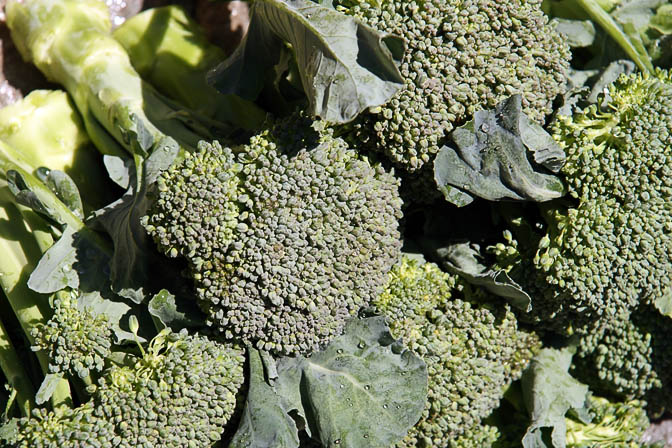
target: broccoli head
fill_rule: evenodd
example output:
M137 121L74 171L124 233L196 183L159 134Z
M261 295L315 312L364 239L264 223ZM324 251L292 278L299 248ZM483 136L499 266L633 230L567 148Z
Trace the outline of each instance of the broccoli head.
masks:
M564 38L551 25L541 9L541 0L516 0L508 1L486 0L431 0L419 1L385 0L378 2L363 0L338 0L333 3L338 9L380 30L404 37L408 46L400 68L405 81L404 88L390 101L374 113L364 114L346 129L360 146L383 152L399 167L412 173L434 158L450 131L470 120L475 110L491 108L514 93L522 93L524 110L532 118L543 123L545 116L551 112L553 98L564 91L569 65L570 52Z
M126 448L137 447L148 448L209 447L220 439L225 425L236 408L236 395L243 382L243 350L210 340L203 336L189 335L184 331L176 334L165 329L152 340L142 357L137 359L134 364L111 367L92 390L92 400L77 408L61 407L53 411L36 409L29 418L19 419L15 445L19 448L37 447L54 448L113 447Z
M94 315L89 308L80 309L77 305L77 297L68 292L58 292L53 303L54 314L46 324L38 324L32 332L35 342L33 350L42 350L46 352L50 361L49 370L53 373L69 373L84 378L94 371L99 372L103 370L105 358L110 354L112 342L112 328L105 314Z
M74 409L64 405L50 412L45 409L33 409L30 417L18 420L18 430L14 436L8 440L13 448L111 448L120 446L120 440L115 434L113 422L95 416L93 406L91 402Z
M262 349L285 354L309 352L341 332L347 319L383 290L387 273L398 258L401 244L397 221L401 218L401 200L398 193L398 180L391 174L361 158L329 130L297 115L281 121L252 137L248 144L234 149L223 148L216 144L203 144L200 150L164 173L158 181L158 196L145 221L145 226L163 252L170 256L181 255L187 259L202 307L209 317L209 323L222 329L227 336L254 343Z
M544 321L559 331L578 329L596 319L605 319L630 310L642 303L653 303L665 297L672 285L672 109L672 84L668 71L658 71L655 75L639 74L623 75L608 87L604 97L608 104L604 109L593 104L571 116L559 117L553 128L553 136L567 152L567 161L562 171L567 183L568 197L544 205L545 231L528 247L508 247L521 254L522 262L517 274L535 299L533 310L536 319Z
M604 395L626 400L642 399L647 401L647 409L653 416L672 407L670 399L672 395L672 349L669 345L672 335L669 319L650 306L644 305L629 313L622 313L609 319L600 320L590 327L586 335L581 338L574 360L576 377L590 385L592 389Z
M537 335L519 329L514 315L504 306L499 307L482 301L487 297L482 291L472 291L455 276L443 272L434 264L421 262L405 257L392 270L387 288L374 302L375 307L390 319L390 327L394 336L400 338L412 350L424 359L428 368L428 402L420 421L397 447L422 447L470 446L469 441L475 442L493 438L493 434L469 433L497 407L503 395L505 386L518 377L539 346Z

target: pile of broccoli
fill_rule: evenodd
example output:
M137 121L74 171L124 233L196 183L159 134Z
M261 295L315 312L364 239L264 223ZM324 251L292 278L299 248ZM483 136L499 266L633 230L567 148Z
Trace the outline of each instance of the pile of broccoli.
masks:
M262 0L249 2L250 29L231 55L212 43L187 10L174 6L145 10L113 31L106 3L100 0L8 0L6 19L17 51L63 91L38 90L0 111L0 384L0 445L12 447L459 448L659 447L644 436L653 418L664 417L671 410L672 258L672 75L667 64L671 9L665 2L574 0L422 0Z

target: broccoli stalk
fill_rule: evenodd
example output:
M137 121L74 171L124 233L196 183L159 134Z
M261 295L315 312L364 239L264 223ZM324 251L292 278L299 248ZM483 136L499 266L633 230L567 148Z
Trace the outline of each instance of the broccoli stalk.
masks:
M37 240L41 238L43 246L49 239L49 229L43 224L41 229L36 227L28 228L20 211L14 204L7 187L0 187L0 234L4 236L0 241L0 251L3 255L0 259L0 284L10 305L30 343L34 342L31 333L39 323L46 322L51 313L46 297L31 290L27 285L29 275L42 255L42 251ZM53 405L71 404L71 397L68 382L61 379L51 398ZM31 388L24 381L13 383L19 397L23 411L29 410L24 406L26 396L35 396ZM37 357L44 374L48 373L49 358L45 355L38 352ZM17 377L10 364L2 363L3 372L10 381ZM34 214L31 210L23 210L26 215ZM32 224L37 224L40 218L36 217ZM11 352L5 352L5 357L12 356ZM20 362L13 366L21 366Z
M9 384L16 393L16 402L23 415L26 416L30 414L31 409L35 407L35 390L26 373L6 329L0 320L0 369L7 379Z
M187 15L183 8L173 6L149 9L131 18L113 32L113 37L127 50L132 65L143 78L148 81L162 93L189 108L219 121L230 122L244 129L256 129L261 125L266 113L253 103L234 95L222 95L205 81L207 72L227 57L222 49L210 43L197 23Z
M110 36L111 28L107 7L97 0L37 0L28 2L11 1L6 6L7 20L14 42L25 60L32 62L51 80L61 83L70 93L82 116L87 131L99 150L105 154L124 156L124 149L132 154L145 156L158 148L178 146L175 139L186 149L195 148L198 141L207 136L211 136L210 131L216 127L212 121L181 109L143 81L133 68L123 47Z

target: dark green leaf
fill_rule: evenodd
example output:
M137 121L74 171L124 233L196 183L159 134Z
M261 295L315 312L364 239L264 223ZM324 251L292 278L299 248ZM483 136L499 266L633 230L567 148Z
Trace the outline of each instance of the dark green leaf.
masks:
M264 374L264 368L260 352L253 348L248 348L249 366L249 378L250 384L245 406L238 429L229 445L229 448L265 448L269 447L284 448L295 448L299 447L298 431L295 423L289 414L293 406L286 406L287 402L292 402L300 404L300 398L294 396L292 400L283 399L273 386L269 385Z
M84 219L84 213L81 199L78 188L72 178L62 171L56 170L52 170L42 167L37 170L37 176L79 219Z
M263 88L266 77L279 62L285 42L291 44L300 73L301 83L308 100L310 113L332 123L344 123L350 121L367 108L383 105L403 86L403 80L395 63L402 58L404 45L400 38L378 32L366 25L331 8L306 0L261 0L253 3L250 13L250 24L247 34L232 56L215 69L209 76L210 82L223 94L234 94L249 100L255 100Z
M330 343L325 350L316 353L302 363L303 378L302 383L306 395L304 402L308 404L309 423L314 422L313 434L327 448L370 447L388 447L402 439L410 428L418 421L424 408L427 391L427 372L424 362L392 338L383 317L374 317L366 319L354 319L349 322L343 335Z
M179 153L179 149L171 139L166 139L166 144L159 145L146 160L139 156L135 156L135 171L131 173L130 187L121 198L95 213L96 221L111 237L114 247L110 270L113 290L118 294L137 303L143 302L147 293L148 271L151 265L151 259L154 254L152 244L140 222L141 217L146 214L150 204L146 191L162 170L170 166Z
M425 405L427 390L427 372L425 363L392 337L383 317L350 320L343 335L335 339L325 348L309 357L283 358L277 361L277 368L264 369L260 354L251 351L251 366L252 384L243 419L231 447L298 447L297 423L325 447L333 448L364 447L388 447L401 440L420 417ZM265 372L278 371L276 380L265 376Z
M479 260L480 254L478 246L471 243L459 242L436 249L436 256L442 260L442 266L448 271L461 276L470 283L483 287L494 295L505 298L511 305L525 312L530 312L532 308L532 297L502 269L492 269L487 267Z
M460 207L469 204L477 197L493 201L506 200L528 200L540 202L560 197L564 194L565 190L560 178L545 170L557 172L564 162L564 152L543 128L528 118L522 110L521 95L515 95L497 105L494 111L479 111L474 114L474 119L450 134L455 147L444 147L437 156L434 165L434 174L437 185L447 200Z

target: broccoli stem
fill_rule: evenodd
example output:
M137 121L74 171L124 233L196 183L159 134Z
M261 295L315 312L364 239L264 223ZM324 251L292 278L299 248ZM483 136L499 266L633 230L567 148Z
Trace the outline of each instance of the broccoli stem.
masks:
M46 297L33 291L27 286L27 282L37 260L41 258L42 252L34 234L26 225L22 215L17 206L13 204L11 194L6 187L0 189L0 251L3 255L0 259L0 285L28 340L32 345L35 341L31 334L37 323L46 323L52 311ZM66 380L61 380L54 393L51 400L54 407L72 403L69 384ZM49 360L45 354L37 353L37 357L44 374L48 373ZM41 234L48 232L48 226L44 223Z
M0 368L4 374L12 388L16 391L16 400L21 412L24 416L30 415L30 411L35 405L34 396L35 398L35 390L26 373L7 332L1 320L0 323Z
M643 72L653 74L653 67L651 62L647 57L643 57L637 50L628 37L621 28L605 10L600 5L596 0L577 0L577 2L589 16L593 20L601 26L621 47L626 53L637 65Z

